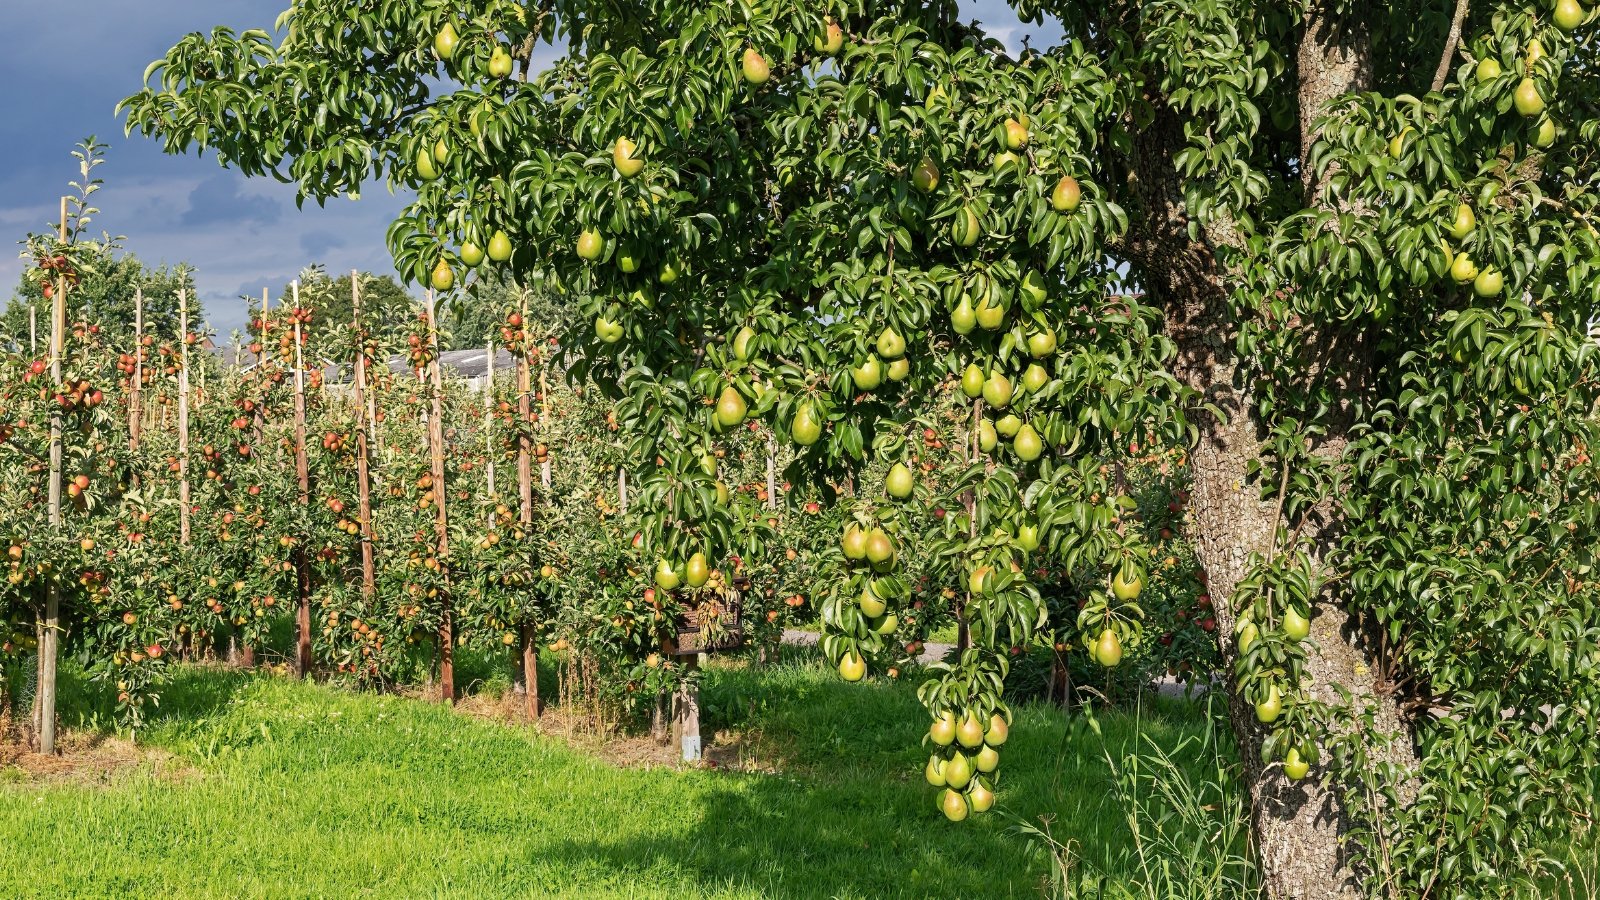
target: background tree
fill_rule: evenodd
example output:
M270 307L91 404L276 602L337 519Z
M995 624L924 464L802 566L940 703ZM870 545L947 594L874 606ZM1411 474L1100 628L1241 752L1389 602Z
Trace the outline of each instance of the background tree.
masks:
M972 646L928 687L929 710L997 708L1005 641L1026 634L1038 594L1015 564L1023 525L1048 526L1045 553L1112 583L1084 616L1126 642L1140 640L1119 486L1084 461L1152 437L1191 441L1196 550L1217 599L1233 722L1247 764L1257 846L1272 895L1504 895L1527 883L1560 825L1592 808L1600 628L1592 570L1594 356L1584 328L1594 299L1594 91L1588 10L1576 3L1014 2L1023 19L1054 18L1068 39L1013 58L943 2L717 5L659 0L626 10L580 0L470 4L296 4L281 45L262 32L189 35L152 70L154 85L124 102L131 124L177 152L201 145L244 172L290 178L311 198L355 192L376 171L419 192L388 238L402 273L449 291L467 269L487 265L577 299L593 333L568 335L598 383L615 386L633 458L655 465L639 496L657 509L641 550L675 587L691 549L718 559L761 533L719 507L707 449L748 414L775 417L780 434L808 447L796 469L840 484L861 528L905 535L917 506L881 502L852 478L868 457L906 454L904 394L976 370L973 429L999 428L1013 391L995 389L1035 356L1049 366L1019 411L1034 434L1009 448L980 437L960 499L939 537L946 578L969 574ZM825 597L830 655L849 679L887 651L837 589ZM890 542L887 571L841 570L847 589L896 577ZM564 53L542 73L526 63L544 42ZM1145 295L1111 299L1122 265ZM1033 353L1030 337L1059 334L1063 352ZM883 386L882 369L903 358L902 380Z
M178 290L185 289L194 297L193 267L183 263L172 266L149 267L133 253L123 252L108 238L106 242L86 242L78 256L78 287L68 292L68 322L89 321L100 323L107 341L131 348L135 322L135 295L141 288L144 293L144 318L146 330L160 339L176 339L178 326ZM37 310L41 346L48 336L50 302L44 295L44 283L29 272L24 275L0 317L0 332L18 336L25 344L29 333L29 308Z

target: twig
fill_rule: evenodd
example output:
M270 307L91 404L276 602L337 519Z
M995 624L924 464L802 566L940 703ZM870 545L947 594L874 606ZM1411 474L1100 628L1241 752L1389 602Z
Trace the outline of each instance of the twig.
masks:
M1460 43L1463 22L1469 8L1470 0L1457 0L1453 18L1447 37L1443 53L1432 83L1432 91L1437 92L1443 89L1451 67L1451 62Z

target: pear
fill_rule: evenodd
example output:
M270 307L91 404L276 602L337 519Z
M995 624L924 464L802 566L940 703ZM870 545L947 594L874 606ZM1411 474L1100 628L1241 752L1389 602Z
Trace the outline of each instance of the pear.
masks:
M956 722L953 713L946 711L936 718L930 727L929 736L935 745L943 747L954 743L956 731Z
M1013 449L1019 458L1025 461L1031 462L1038 459L1043 450L1042 442L1037 432L1031 424L1023 424L1013 440Z
M946 783L943 772L944 768L944 761L938 754L932 754L925 769L925 778L932 787L944 787Z
M657 565L654 578L657 587L665 591L671 591L680 586L681 580L674 568L666 559L660 559Z
M619 269L626 274L632 274L638 271L641 265L639 257L631 250L624 250L616 255L616 261Z
M868 533L866 547L866 559L877 569L882 570L893 564L896 555L892 541L881 528L873 528Z
M1478 274L1478 268L1467 254L1463 252L1456 255L1450 267L1450 276L1459 284L1464 284L1472 283Z
M624 333L621 325L604 317L597 317L595 324L595 332L598 339L603 343L612 344L618 342Z
M986 774L992 773L998 768L999 760L999 754L992 745L986 743L976 755L974 761L978 772Z
M498 229L491 238L486 248L486 252L489 259L496 262L504 262L512 258L513 248L510 239L504 231Z
M1038 526L1030 523L1024 523L1018 527L1015 542L1017 547L1026 553L1030 553L1038 548L1040 544L1040 535Z
M1308 775L1309 763L1303 759L1298 749L1291 747L1285 757L1283 768L1286 777L1291 781L1299 781Z
M1013 395L1013 387L1009 379L1000 372L996 371L990 374L983 387L982 396L986 403L992 407L1004 409L1009 405Z
M795 414L790 427L790 433L796 443L802 446L812 446L820 439L822 427L818 414L813 404L807 402L801 404Z
M1057 348L1057 339L1053 330L1049 328L1044 328L1030 334L1027 340L1028 353L1036 359L1046 358L1054 354Z
M968 335L976 325L976 315L969 297L963 294L955 310L951 311L951 322L953 330L959 335Z
M433 269L430 275L430 283L434 290L443 292L451 289L455 282L455 276L453 271L446 260L441 258Z
M447 165L451 155L450 148L445 139L439 138L432 149L432 154L436 162L441 166Z
M1051 203L1054 210L1063 213L1069 213L1074 211L1079 207L1081 199L1081 187L1075 178L1069 175L1061 178L1057 183L1051 194Z
M1015 437L1020 430L1022 425L1022 420L1017 416L1013 414L1008 414L997 421L994 426L999 435L1009 439Z
M1037 363L1032 363L1025 371L1022 377L1022 384L1029 393L1036 393L1048 385L1050 377L1047 371Z
M937 165L929 157L924 157L912 171L912 184L920 192L925 194L930 193L936 189L940 181L941 173Z
M910 360L903 358L893 360L886 369L887 378L893 382L898 382L902 381L910 375Z
M1586 14L1581 5L1575 0L1557 0L1553 16L1553 20L1557 27L1564 32L1570 33L1577 29L1585 20Z
M939 801L939 808L948 819L953 822L960 822L965 820L969 814L968 802L965 796L957 790L947 788L941 795Z
M994 450L998 442L998 437L994 425L986 419L980 423L979 436L979 447L982 452L989 453Z
M732 350L735 357L741 361L748 361L752 354L752 345L757 335L751 327L745 326L736 334L732 342Z
M747 48L742 55L741 68L744 79L751 85L761 85L770 79L770 68L764 57L753 48Z
M858 605L864 615L871 619L884 615L887 605L884 600L877 596L869 589L864 589L858 600Z
M855 523L851 523L846 528L841 539L841 548L845 558L853 560L862 560L866 558L868 533Z
M696 551L687 562L685 569L685 583L691 588L699 588L705 585L709 579L710 575L708 562L703 552Z
M997 330L1004 323L1005 313L1005 308L997 303L992 303L986 295L980 302L975 312L978 325L987 330Z
M1515 90L1514 99L1514 104L1518 113L1525 117L1531 117L1539 115L1544 111L1546 104L1538 89L1537 83L1530 77L1524 77Z
M848 682L858 682L865 676L865 661L854 651L844 653L838 666L838 670L842 679Z
M1022 166L1023 159L1010 149L994 155L992 159L992 168L996 173Z
M900 622L897 616L893 614L885 615L874 627L874 630L878 635L887 637L895 634L898 630Z
M485 255L483 250L470 240L461 245L458 255L464 265L470 268L475 268L482 263Z
M858 390L865 392L873 391L881 384L883 374L881 361L876 357L869 355L860 367L851 367L850 372L853 383Z
M1282 700L1280 691L1277 684L1269 686L1267 697L1256 705L1255 709L1258 721L1264 724L1270 724L1278 719L1282 712Z
M955 752L947 761L944 768L944 773L948 786L958 790L967 787L975 773L971 759L965 753ZM960 731L958 727L958 742L960 739Z
M1488 298L1500 295L1504 287L1504 277L1496 268L1488 267L1479 272L1473 282L1473 287L1475 295L1481 298Z
M1541 120L1534 133L1533 144L1540 149L1544 149L1553 145L1558 135L1557 126L1552 118L1545 116Z
M989 746L999 748L1006 743L1009 733L1009 726L1004 717L997 713L991 716L985 740Z
M455 54L460 44L460 37L453 23L448 22L436 33L433 43L434 50L439 59L446 61L451 60Z
M975 749L983 745L984 735L983 726L979 719L969 710L965 717L957 727L957 741L963 748Z
M963 206L956 216L952 221L950 235L953 243L961 247L970 247L976 244L981 232L981 226L976 213L970 206Z
M745 418L748 408L745 400L733 386L725 386L718 399L715 412L718 422L725 428L732 428L740 424Z
M658 275L658 282L664 285L669 285L675 282L682 273L678 265L669 260L663 263L660 268Z
M1237 644L1239 654L1243 656L1259 637L1259 629L1253 622L1246 620L1240 628Z
M513 60L503 47L497 45L492 52L488 65L488 72L492 77L502 79L510 76L513 70Z
M1026 125L1014 118L1007 118L1004 123L1005 145L1009 150L1017 150L1026 146L1029 141L1029 130Z
M887 473L885 481L885 487L888 494L895 499L902 500L909 498L913 492L915 480L911 471L904 463L896 462Z
M417 175L423 182L430 182L436 180L440 174L437 166L429 149L424 148L418 152L415 165Z
M969 364L963 372L961 379L961 390L968 398L975 399L981 395L986 380L983 371L975 364Z
M637 156L637 145L627 137L619 137L614 144L612 155L614 166L620 175L625 178L631 178L637 175L642 170L644 163L642 159Z
M1479 62L1476 68L1476 78L1479 85L1495 81L1504 73L1499 61L1493 58L1485 58Z
M1123 650L1120 640L1115 632L1109 628L1105 628L1096 642L1093 655L1098 663L1107 668L1114 668L1121 662Z
M1475 215L1471 207L1465 203L1460 203L1456 210L1455 217L1448 229L1450 236L1458 241L1464 240L1474 231L1476 224Z
M1030 309L1035 308L1043 304L1048 298L1043 277L1037 270L1029 270L1022 280L1020 288L1024 296L1031 301Z
M1524 56L1524 63L1525 71L1531 72L1536 65L1544 58L1545 54L1544 48L1538 40L1534 40L1529 45Z
M813 47L816 52L831 56L838 53L842 48L844 37L842 29L831 17L827 17L823 29L813 40Z
M1297 643L1306 639L1309 635L1310 624L1306 615L1292 605L1285 613L1283 621L1283 629L1286 636L1292 641Z
M585 230L580 235L577 242L577 255L582 259L589 261L596 261L603 256L605 248L605 239L597 230Z
M926 111L933 111L936 107L941 105L948 106L949 97L942 84L935 84L925 96L924 107Z
M1126 602L1136 600L1142 591L1143 583L1143 574L1135 567L1126 568L1119 568L1113 576L1111 584L1113 595L1119 600Z
M906 350L906 341L891 327L885 328L878 338L876 344L877 354L883 358L893 360L903 356Z
M1389 155L1393 158L1398 160L1403 156L1406 143L1406 139L1413 129L1407 126L1398 134L1391 138L1388 147Z
M974 778L971 784L967 795L972 812L981 813L986 812L993 807L995 800L995 795L983 782L982 778Z

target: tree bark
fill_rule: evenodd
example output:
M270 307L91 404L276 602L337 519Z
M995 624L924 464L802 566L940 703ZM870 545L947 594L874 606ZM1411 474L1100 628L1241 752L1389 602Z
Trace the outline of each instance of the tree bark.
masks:
M1242 761L1256 852L1266 893L1275 898L1338 898L1359 896L1358 871L1342 839L1352 823L1337 785L1324 789L1316 776L1290 783L1275 765L1261 762L1260 746L1270 730L1258 724L1252 704L1235 689L1237 586L1247 573L1251 553L1271 554L1280 514L1276 498L1262 500L1262 486L1250 472L1250 463L1262 458L1264 430L1256 412L1254 388L1233 349L1240 327L1229 304L1235 285L1218 260L1216 248L1242 246L1231 220L1206 222L1200 241L1193 240L1173 156L1183 145L1182 125L1173 109L1158 101L1155 122L1137 136L1130 185L1138 205L1126 250L1147 291L1166 311L1168 330L1178 349L1173 374L1222 414L1198 410L1191 418L1199 437L1189 459L1193 482L1190 511L1196 550L1214 599L1232 723ZM1352 692L1357 702L1376 701L1378 727L1402 738L1392 743L1392 761L1405 765L1416 760L1393 696L1381 687L1374 673L1385 671L1342 598L1328 591L1313 610L1304 689L1317 701L1341 703L1335 684ZM1371 86L1371 50L1365 33L1345 29L1315 9L1305 21L1298 55L1303 161L1317 137L1314 121L1331 99ZM1357 392L1368 376L1361 337L1313 326L1303 332L1313 359L1340 360L1338 376ZM1315 510L1303 527L1318 555L1335 544L1341 531L1336 499ZM1350 410L1339 411L1312 452L1335 460L1345 449ZM1307 170L1301 174L1309 203L1318 195L1321 174Z

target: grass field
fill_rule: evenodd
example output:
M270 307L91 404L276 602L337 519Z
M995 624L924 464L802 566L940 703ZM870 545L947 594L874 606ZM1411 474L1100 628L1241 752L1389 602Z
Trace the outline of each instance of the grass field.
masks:
M732 729L769 774L648 766L621 767L554 737L412 700L216 670L186 669L166 691L159 721L140 737L148 755L109 776L57 778L0 770L0 895L8 897L793 897L1038 897L1051 860L1000 814L952 826L934 809L934 793L920 778L922 721L911 684L845 685L817 662L798 656L768 667L712 666L704 693L709 726ZM1198 781L1215 775L1217 756L1200 743L1210 731L1202 708L1166 700L1090 722L1039 706L1022 709L1004 758L1001 806L1025 820L1051 814L1056 838L1072 840L1086 864L1117 880L1127 876L1129 831L1106 758L1137 747L1176 749L1180 765Z

